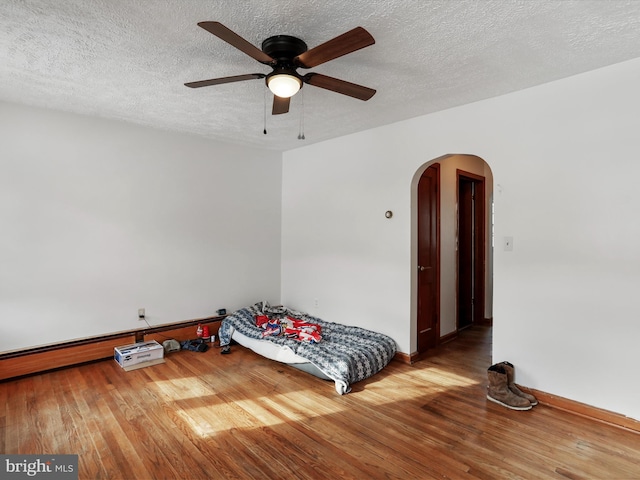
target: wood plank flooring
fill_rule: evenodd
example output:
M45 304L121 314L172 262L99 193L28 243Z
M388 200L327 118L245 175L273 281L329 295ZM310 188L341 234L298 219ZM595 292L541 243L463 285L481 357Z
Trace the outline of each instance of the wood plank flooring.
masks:
M112 360L0 383L0 453L79 454L79 479L204 479L208 478L315 479L640 479L640 435L540 405L526 412L512 411L486 400L486 368L490 365L491 327L473 327L412 366L395 361L374 378L355 384L351 393L342 397L335 392L333 384L263 358L237 345L230 355L221 355L216 348L203 353L185 351L167 355L166 363L126 373Z

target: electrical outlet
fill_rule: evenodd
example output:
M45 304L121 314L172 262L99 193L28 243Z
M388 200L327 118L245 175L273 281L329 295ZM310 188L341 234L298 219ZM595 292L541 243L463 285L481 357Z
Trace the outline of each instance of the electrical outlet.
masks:
M319 301L316 297L314 300L314 308L317 308L315 309L319 308Z
M144 308L140 308L139 310L138 308L138 316L139 320L144 320L145 318L145 310Z

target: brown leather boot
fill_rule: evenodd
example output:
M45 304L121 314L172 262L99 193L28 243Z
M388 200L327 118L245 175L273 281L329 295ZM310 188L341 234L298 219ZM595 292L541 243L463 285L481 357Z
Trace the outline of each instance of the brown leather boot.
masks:
M519 396L528 399L532 406L538 405L537 399L532 395L524 392L520 390L514 382L515 378L515 367L510 363L505 361L498 364L503 366L507 374L508 382L508 388L515 394Z
M495 364L488 368L488 388L487 399L511 409L518 410L528 410L532 408L532 404L528 400L513 393L508 387L508 380L506 371L503 365Z

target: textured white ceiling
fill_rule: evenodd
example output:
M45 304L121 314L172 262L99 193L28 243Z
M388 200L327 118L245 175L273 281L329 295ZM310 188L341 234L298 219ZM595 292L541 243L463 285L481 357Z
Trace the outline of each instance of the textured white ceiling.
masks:
M0 100L110 118L268 149L285 150L511 92L640 56L640 1L636 0L433 0L76 0L0 0ZM272 98L262 79L194 89L185 88L184 82L249 73L267 73L271 70L197 26L198 21L219 21L258 47L265 38L282 33L302 38L311 48L359 25L369 30L377 44L316 67L312 71L375 88L378 94L366 102L307 85L292 100L289 114L270 116ZM303 111L306 140L297 140ZM267 104L267 135L263 134L265 99Z

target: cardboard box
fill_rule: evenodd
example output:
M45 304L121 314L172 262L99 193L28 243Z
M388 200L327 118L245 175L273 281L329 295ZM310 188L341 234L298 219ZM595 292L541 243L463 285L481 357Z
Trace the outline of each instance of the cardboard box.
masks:
M143 342L117 347L114 348L114 359L122 368L130 367L137 364L164 358L164 348L156 340L152 341Z

